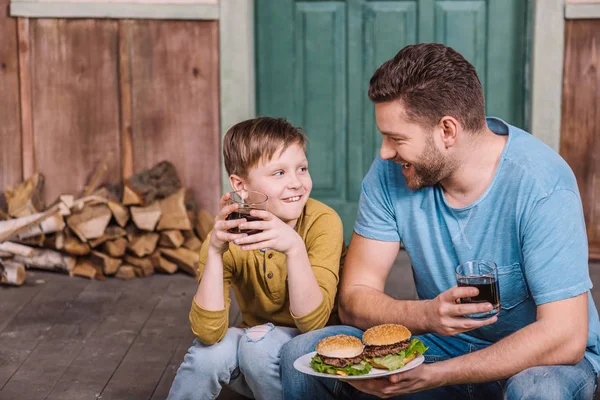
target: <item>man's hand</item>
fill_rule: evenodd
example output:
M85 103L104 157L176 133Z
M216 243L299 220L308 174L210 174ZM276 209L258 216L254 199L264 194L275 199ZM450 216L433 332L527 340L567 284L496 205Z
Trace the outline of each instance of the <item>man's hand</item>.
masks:
M229 204L230 193L225 193L220 200L220 205L221 209L215 219L215 224L213 228L213 231L210 237L210 248L220 254L225 253L228 249L229 242L233 241L236 239L247 236L247 234L233 234L228 232L228 230L237 227L246 221L246 219L227 220L227 217L238 208L238 203Z
M268 211L258 210L252 210L250 215L261 218L263 221L253 221L240 224L240 229L257 230L262 230L262 232L234 240L235 244L242 246L242 250L247 251L263 249L269 248L288 255L295 250L304 249L304 243L301 237L297 234L293 228L285 223Z
M383 398L387 398L434 388L445 385L436 379L436 374L432 373L432 365L422 365L414 369L397 374L391 375L385 378L360 380L345 381L361 392L368 393Z
M437 333L444 336L452 336L488 325L495 323L499 317L495 316L484 320L474 320L464 317L465 315L490 311L494 307L489 303L463 304L458 303L460 298L473 297L478 294L478 289L473 287L458 287L456 286L440 294L434 299L429 302L427 309L426 316L429 326L429 331Z

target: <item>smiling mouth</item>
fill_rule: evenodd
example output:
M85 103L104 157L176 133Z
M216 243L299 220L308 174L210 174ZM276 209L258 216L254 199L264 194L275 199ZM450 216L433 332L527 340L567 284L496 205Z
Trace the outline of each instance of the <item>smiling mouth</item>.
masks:
M282 201L290 203L299 201L302 197L301 195L297 196L294 196L282 199Z

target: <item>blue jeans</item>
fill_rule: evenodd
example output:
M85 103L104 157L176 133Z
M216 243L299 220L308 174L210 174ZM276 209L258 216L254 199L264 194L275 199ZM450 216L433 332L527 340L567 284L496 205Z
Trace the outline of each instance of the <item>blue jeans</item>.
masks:
M412 394L394 397L399 400L462 399L506 399L515 400L530 399L551 400L574 399L591 400L596 390L597 376L590 362L585 359L573 366L550 366L529 368L504 381L498 381L476 384L446 386ZM325 337L337 334L346 334L362 338L362 330L347 326L332 326L298 336L284 345L281 354L281 368L284 400L301 399L348 399L373 400L377 397L358 391L348 384L334 379L319 378L301 373L293 368L293 362L299 357L315 349L317 342ZM425 354L425 363L431 363L459 356L482 348L455 337L443 337L433 334L426 334L417 337L429 348Z
M280 374L280 351L283 345L299 333L298 329L285 327L276 327L271 323L246 329L236 328L229 328L224 338L221 342L208 346L195 339L178 371L171 387L168 400L215 399L219 394L223 385L227 385L236 392L250 398L261 399L282 399L282 390Z

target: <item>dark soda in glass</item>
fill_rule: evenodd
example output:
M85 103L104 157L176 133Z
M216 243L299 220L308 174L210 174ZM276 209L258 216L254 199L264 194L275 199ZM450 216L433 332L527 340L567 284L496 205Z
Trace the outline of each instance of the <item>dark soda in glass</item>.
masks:
M250 209L239 209L228 215L227 220L232 220L246 218L247 222L258 221L262 221L262 218L250 215ZM239 229L237 226L228 230L229 233L240 234L244 233L250 235L256 234L262 232L262 230L256 229Z

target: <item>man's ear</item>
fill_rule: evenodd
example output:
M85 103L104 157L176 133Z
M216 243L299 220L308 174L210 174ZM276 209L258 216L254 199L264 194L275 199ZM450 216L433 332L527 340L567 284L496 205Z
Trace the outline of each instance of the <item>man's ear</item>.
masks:
M230 176L230 184L233 190L236 191L242 190L246 190L246 185L244 179L237 175L233 174L231 175Z
M460 129L460 125L458 121L454 118L450 116L445 116L441 118L438 127L442 130L442 134L441 138L446 148L447 149L455 145L458 137L458 133Z

